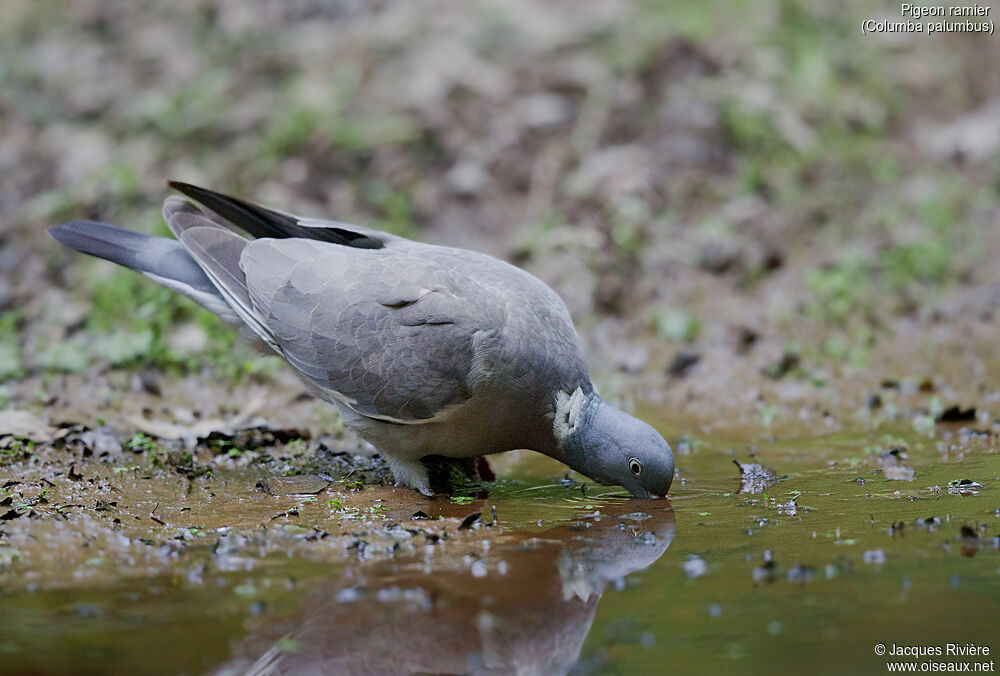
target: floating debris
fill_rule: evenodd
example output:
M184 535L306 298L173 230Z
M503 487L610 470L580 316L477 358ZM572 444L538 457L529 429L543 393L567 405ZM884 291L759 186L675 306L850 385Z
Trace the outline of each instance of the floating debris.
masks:
M932 532L942 525L942 520L938 517L933 516L929 517L916 519L915 524L919 527Z
M879 565L885 563L886 559L886 555L883 549L880 548L864 552L862 559L864 563Z
M904 460L908 459L905 447L900 446L889 449L881 454L878 459L878 464L880 469L888 480L914 481L915 473L913 468L904 464Z
M740 486L737 493L759 494L776 482L778 478L774 473L761 465L757 463L742 463L734 459L733 462L740 470Z
M981 546L979 535L975 529L967 525L963 525L960 530L960 536L962 540L962 547L961 551L962 555L971 558L978 552Z
M776 509L781 513L783 513L789 516L795 516L798 510L798 506L796 501L802 494L797 494L786 503L776 505Z
M798 583L806 583L812 580L815 576L817 571L813 566L804 566L800 564L788 570L786 577L789 582Z
M708 564L701 558L696 555L690 555L683 564L683 568L686 575L690 578L696 578L708 573Z
M983 488L982 484L972 480L963 478L950 481L948 484L948 493L955 494L966 496L978 494Z
M762 565L754 568L752 572L752 579L755 587L763 584L769 584L775 581L777 574L777 564L772 560L767 560Z
M559 481L560 485L568 489L574 488L574 487L582 485L581 483L569 477L568 473Z

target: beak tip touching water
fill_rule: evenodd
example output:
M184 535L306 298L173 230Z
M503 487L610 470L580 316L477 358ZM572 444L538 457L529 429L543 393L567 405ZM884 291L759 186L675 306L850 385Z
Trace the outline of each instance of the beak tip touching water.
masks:
M647 489L642 488L635 491L629 491L634 498L650 500L661 499L665 499L667 495L660 495L652 492Z

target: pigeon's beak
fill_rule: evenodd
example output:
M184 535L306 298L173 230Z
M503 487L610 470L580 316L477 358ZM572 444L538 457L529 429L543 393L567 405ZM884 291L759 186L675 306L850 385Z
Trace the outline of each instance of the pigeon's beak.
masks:
M639 488L638 490L629 490L633 497L640 499L659 499L666 496L662 496L655 494L644 488Z
M667 498L666 491L662 495L658 493L653 492L643 487L638 490L642 492L636 492L632 494L637 498L643 498L648 500L663 499Z

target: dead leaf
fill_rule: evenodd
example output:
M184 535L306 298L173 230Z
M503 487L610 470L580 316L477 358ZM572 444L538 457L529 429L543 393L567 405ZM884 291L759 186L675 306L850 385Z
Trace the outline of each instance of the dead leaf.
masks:
M330 485L328 481L316 475L296 475L284 477L273 476L262 480L257 485L265 492L273 496L296 495L314 495L320 493Z
M149 420L137 415L132 415L127 417L128 422L144 433L162 439L195 440L206 437L215 432L225 432L231 434L248 423L252 416L266 404L266 398L263 392L258 392L244 407L239 413L227 420L219 418L206 419L190 424L179 424L167 421L157 420Z
M0 437L9 436L26 439L36 442L48 442L54 438L58 430L29 411L11 410L0 411Z

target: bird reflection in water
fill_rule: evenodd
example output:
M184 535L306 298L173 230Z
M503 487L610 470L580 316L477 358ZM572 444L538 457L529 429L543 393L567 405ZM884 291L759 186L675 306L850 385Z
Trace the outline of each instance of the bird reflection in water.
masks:
M663 501L624 501L600 505L602 514L567 521L528 536L507 533L494 539L486 551L477 543L474 556L447 557L440 555L376 563L348 571L324 583L306 598L292 619L258 628L238 645L230 659L212 673L219 674L565 674L576 662L595 615L598 602L607 586L655 563L668 548L675 533L674 511Z

